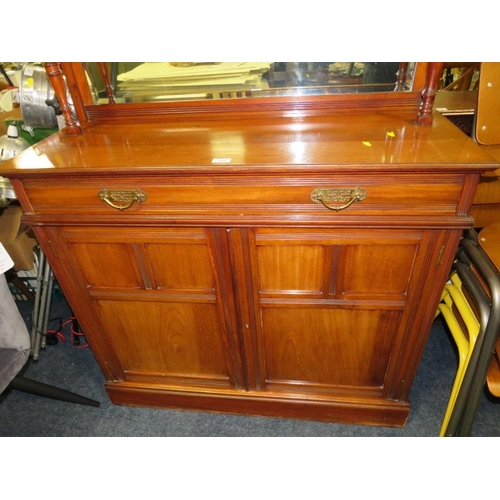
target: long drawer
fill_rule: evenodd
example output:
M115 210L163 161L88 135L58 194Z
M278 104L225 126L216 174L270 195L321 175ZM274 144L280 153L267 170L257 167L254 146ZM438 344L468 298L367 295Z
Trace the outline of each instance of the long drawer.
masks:
M282 218L296 222L304 219L344 218L365 216L452 216L457 214L463 188L464 176L459 174L424 175L420 174L398 174L335 175L282 176L278 175L259 176L255 175L243 176L220 175L202 176L188 175L184 176L80 178L65 178L48 185L47 180L25 179L23 185L33 213L39 216L48 215L95 217L135 216L186 218L195 217L244 220L248 217Z

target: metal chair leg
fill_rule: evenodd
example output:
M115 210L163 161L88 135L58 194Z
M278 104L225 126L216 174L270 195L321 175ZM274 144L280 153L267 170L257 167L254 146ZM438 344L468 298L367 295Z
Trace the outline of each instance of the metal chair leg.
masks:
M495 344L499 335L500 317L500 277L498 271L480 248L470 240L465 239L461 244L467 251L472 258L478 270L488 286L491 294L491 312L484 337L478 362L471 385L470 395L468 403L464 409L458 435L461 436L469 436L471 432L473 423L476 413L483 387L485 385L487 372L495 349Z

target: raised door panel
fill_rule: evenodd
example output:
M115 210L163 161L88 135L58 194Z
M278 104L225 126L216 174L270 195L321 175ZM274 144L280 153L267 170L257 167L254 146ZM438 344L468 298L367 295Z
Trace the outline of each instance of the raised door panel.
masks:
M104 345L103 350L108 350L106 362L114 362L115 378L133 383L144 382L170 386L201 386L239 388L242 384L239 350L235 333L234 308L230 279L224 277L224 255L228 254L224 231L196 229L147 230L141 229L95 228L90 231L78 228L68 228L60 231L56 243L58 253L66 256L67 274L71 274L72 288L78 287L82 299L94 318L84 321L93 341Z
M97 304L102 322L106 329L106 333L112 340L115 350L123 366L123 375L126 380L144 381L148 380L167 383L204 383L229 385L230 378L226 358L223 337L224 333L215 303L200 303L192 304L184 302L159 301L143 302L138 300L127 302L111 300L98 300Z
M149 243L143 246L158 289L203 291L209 293L214 291L215 287L213 270L206 244L200 244L188 243L184 241L180 244Z
M124 243L113 241L83 242L74 239L70 245L76 259L80 264L79 268L87 287L92 290L105 288L124 289L140 289L143 283L141 272L136 256L133 251L134 247Z
M254 348L259 374L256 388L299 393L364 394L368 396L377 396L383 394L390 365L396 361L395 351L404 333L411 306L408 296L415 291L414 270L422 266L425 251L422 244L423 232L416 230L393 230L390 234L379 230L362 231L348 230L287 230L258 229L250 236L251 260L256 270L254 282L255 328L256 338Z
M289 245L285 243L281 245L263 245L258 247L258 265L260 284L260 291L264 294L280 293L299 294L322 294L324 275L323 271L328 250L321 245L303 245L299 244Z
M317 389L331 387L382 387L401 312L397 310L357 309L350 309L335 307L311 307L296 305L287 307L262 307L262 332L267 386L288 385L297 384Z
M416 243L406 244L401 241L395 244L387 240L373 243L366 243L346 245L341 248L338 266L339 273L334 273L336 280L335 288L336 294L351 298L357 297L364 298L369 298L405 299L414 263L416 252Z

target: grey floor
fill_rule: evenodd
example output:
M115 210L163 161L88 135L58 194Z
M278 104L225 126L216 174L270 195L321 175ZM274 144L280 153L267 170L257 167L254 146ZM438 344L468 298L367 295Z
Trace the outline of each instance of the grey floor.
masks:
M284 419L130 407L112 405L104 389L104 379L90 349L78 349L71 345L66 331L67 341L53 346L48 346L40 353L39 360L31 364L25 376L61 387L99 401L101 405L97 408L62 402L13 390L3 395L0 401L0 436L19 437L114 436L191 437L364 437L433 437L438 435L452 384L457 363L453 345L443 325L435 322L411 392L411 411L406 427L400 428L363 426ZM500 436L500 405L483 395L477 414L472 436ZM61 317L67 320L69 313L64 299L52 305L51 318ZM29 326L31 310L29 303L17 303Z

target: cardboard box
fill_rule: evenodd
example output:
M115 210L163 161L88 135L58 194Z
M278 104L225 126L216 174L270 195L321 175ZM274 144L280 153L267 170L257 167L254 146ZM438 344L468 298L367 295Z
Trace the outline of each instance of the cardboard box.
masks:
M14 268L16 271L23 270L31 270L34 266L34 253L33 248L39 245L31 229L21 223L22 210L20 206L12 204L0 211L0 241L14 262Z

